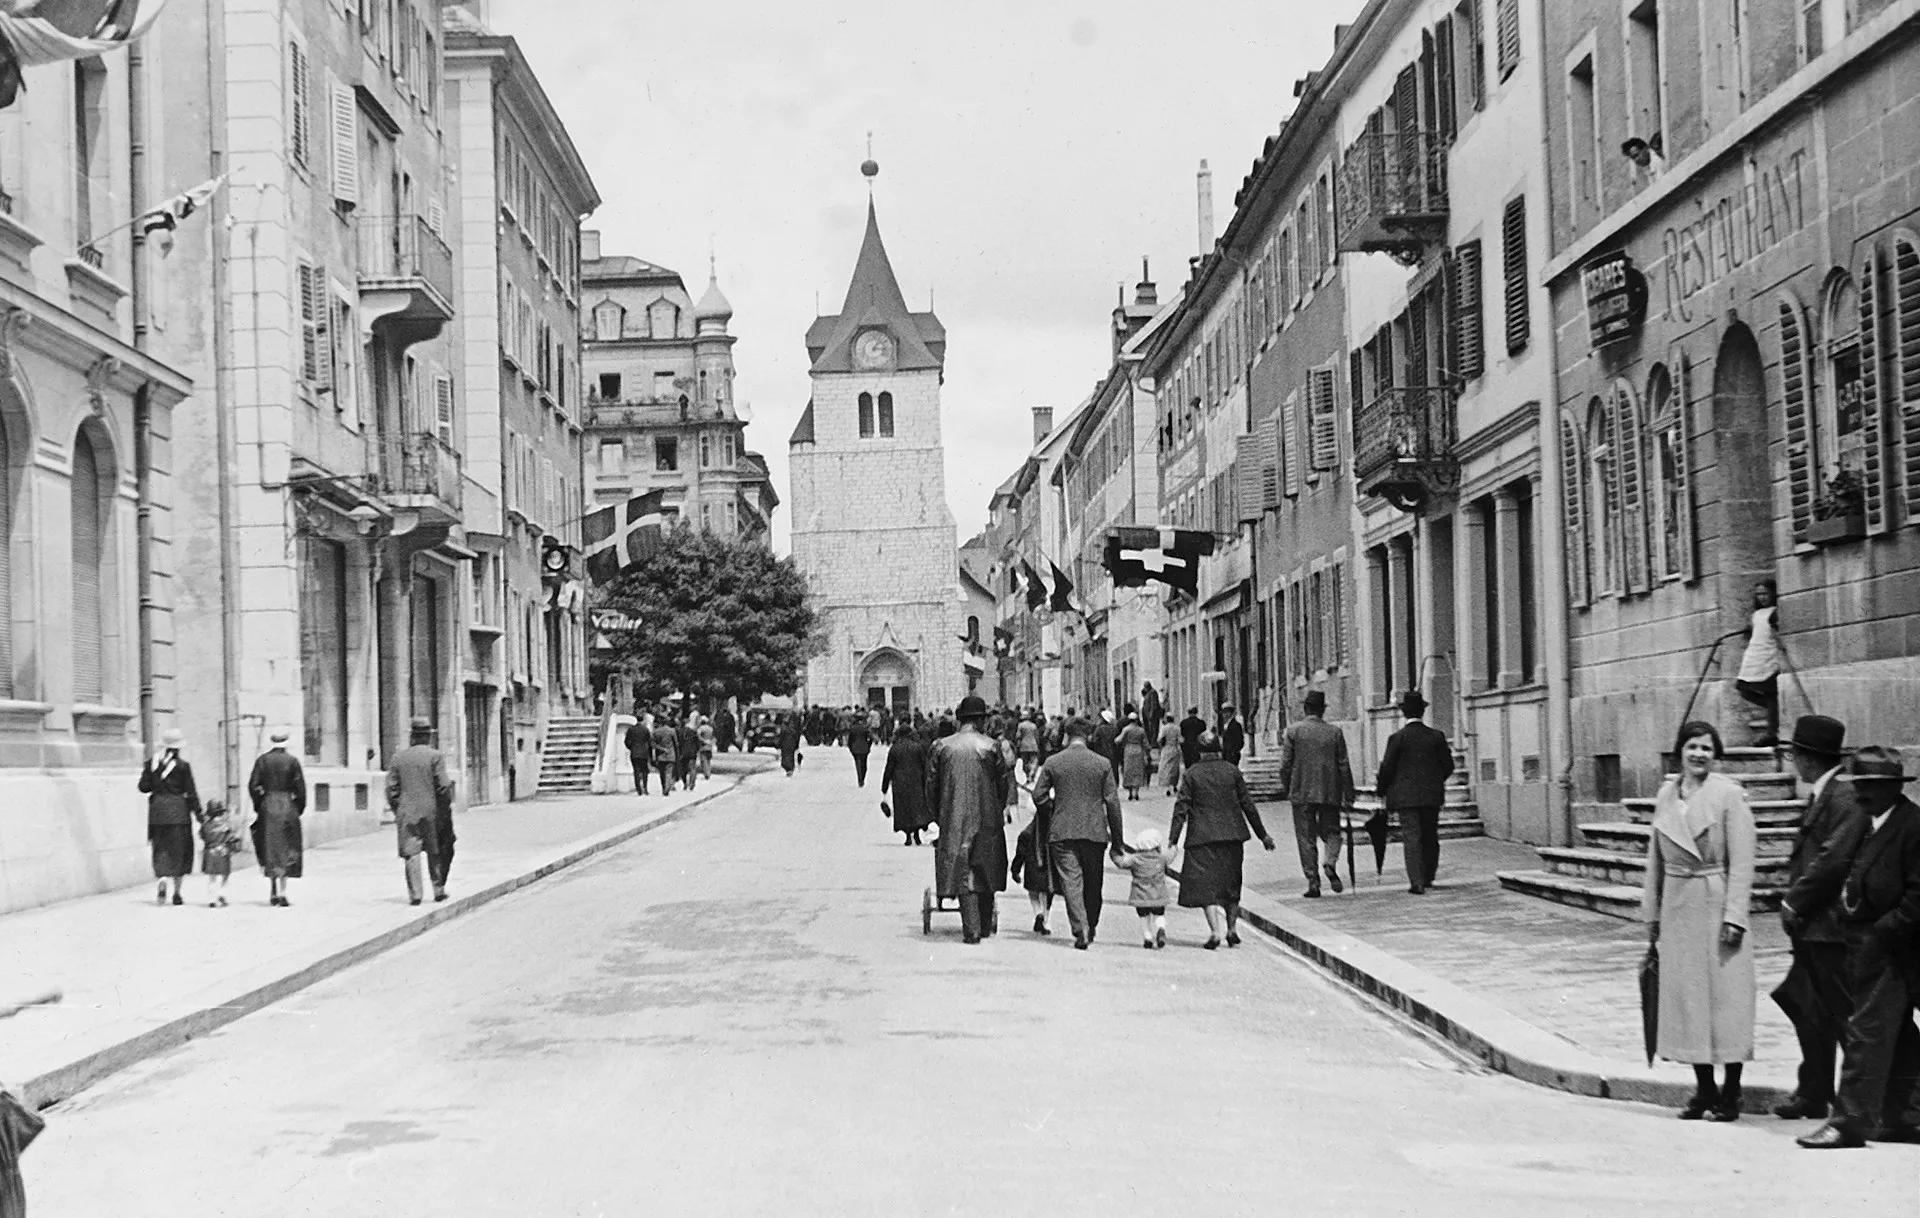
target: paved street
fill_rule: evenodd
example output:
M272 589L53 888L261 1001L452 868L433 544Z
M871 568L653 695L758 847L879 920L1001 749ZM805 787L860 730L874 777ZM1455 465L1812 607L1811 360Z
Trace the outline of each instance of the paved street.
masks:
M1577 1098L1469 1070L1255 936L1239 951L1201 952L1201 920L1175 910L1169 951L1142 952L1127 909L1113 909L1092 952L1026 934L1023 895L1004 900L1002 938L965 948L950 914L924 939L917 912L931 852L900 847L879 816L877 782L856 793L845 754L811 747L799 778L769 773L665 826L111 1080L50 1111L49 1131L25 1159L33 1214L452 1215L1167 1213L1337 1210L1344 1213L1905 1212L1920 1168L1914 1147L1821 1156L1792 1148L1793 1124L1750 1118L1732 1126L1682 1125L1660 1110Z

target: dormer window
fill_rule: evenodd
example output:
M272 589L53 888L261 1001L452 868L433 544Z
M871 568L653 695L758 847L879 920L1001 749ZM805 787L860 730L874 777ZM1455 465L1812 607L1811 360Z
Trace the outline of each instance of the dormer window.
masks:
M616 341L623 335L625 309L616 302L608 300L596 306L593 314L596 337L598 341Z

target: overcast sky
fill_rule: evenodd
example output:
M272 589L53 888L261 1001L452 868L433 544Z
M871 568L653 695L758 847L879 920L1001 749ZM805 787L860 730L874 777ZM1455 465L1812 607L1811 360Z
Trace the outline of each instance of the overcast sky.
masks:
M910 307L934 306L948 332L944 404L947 493L962 541L985 526L988 495L1027 455L1033 405L1064 412L1084 398L1109 366L1109 318L1120 282L1131 292L1145 254L1165 301L1179 288L1197 246L1195 172L1202 157L1213 165L1218 227L1261 142L1293 107L1292 83L1331 53L1333 25L1358 13L1363 0L1108 0L1104 3L978 0L935 6L892 1L758 0L660 5L621 0L487 0L488 24L517 38L578 145L605 201L588 226L602 230L605 252L633 254L680 271L696 298L705 287L710 242L735 315L736 397L754 408L747 442L768 457L783 502L775 529L783 552L788 528L785 442L809 396L804 333L819 309L837 312L858 250L868 189L858 170L872 130L880 227Z

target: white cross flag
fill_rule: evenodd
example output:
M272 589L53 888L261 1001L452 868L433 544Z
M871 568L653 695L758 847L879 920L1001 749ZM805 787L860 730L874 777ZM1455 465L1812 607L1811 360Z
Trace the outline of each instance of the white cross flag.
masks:
M1105 564L1116 586L1139 587L1151 580L1191 593L1197 593L1199 559L1214 552L1215 541L1212 533L1166 528L1129 527L1112 530L1107 537Z

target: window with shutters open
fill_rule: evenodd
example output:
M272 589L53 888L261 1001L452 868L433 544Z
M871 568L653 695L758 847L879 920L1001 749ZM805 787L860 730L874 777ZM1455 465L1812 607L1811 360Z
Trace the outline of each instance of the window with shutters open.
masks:
M1619 546L1618 541L1619 497L1613 416L1605 400L1595 396L1589 403L1587 423L1586 468L1587 483L1585 501L1589 507L1589 541L1592 549L1591 572L1591 594L1594 599L1617 592L1620 586L1618 575Z
M1451 312L1453 373L1464 382L1480 377L1485 369L1484 306L1483 296L1484 275L1481 243L1477 240L1461 244L1456 250L1452 264L1452 305Z
M1855 330L1859 390L1858 443L1866 532L1880 536L1892 527L1894 497L1888 494L1886 471L1888 406L1888 379L1884 363L1885 350L1886 280L1877 248L1870 242L1863 253L1852 326ZM1849 421L1844 368L1839 355L1830 356L1839 420L1843 430ZM1839 335L1844 325L1837 317L1828 332Z
M1782 399L1787 444L1789 501L1794 543L1805 544L1814 512L1817 455L1814 448L1810 367L1810 333L1802 307L1792 298L1783 296L1778 302Z
M1591 526L1586 511L1586 462L1581 430L1573 418L1563 414L1559 420L1560 426L1564 542L1566 553L1568 593L1574 606L1584 607L1591 601L1592 565Z
M1519 0L1496 0L1496 32L1499 80L1504 81L1509 77L1520 61L1522 45L1520 26L1520 9Z
M1337 414L1337 379L1334 365L1310 369L1308 374L1309 450L1311 468L1315 471L1329 471L1337 469L1339 464L1339 448Z
M329 129L331 149L333 196L338 204L349 207L357 206L359 199L359 128L358 105L352 88L329 75L330 113Z
M76 703L97 704L104 698L101 659L103 634L102 581L104 552L104 510L99 461L92 441L84 429L74 434L71 477L71 604L69 608L72 632L73 696Z
M1902 466L1897 472L1904 493L1906 522L1910 525L1920 524L1920 237L1903 229L1894 234L1892 263L1887 280L1891 297L1890 348L1885 362L1890 380L1889 389L1902 457Z
M450 448L454 447L454 395L452 378L445 374L435 374L433 382L433 388L437 429L441 442Z
M1280 462L1283 494L1290 498L1299 496L1301 488L1300 432L1298 421L1300 393L1296 390L1288 395L1282 406L1279 442L1281 447Z
M301 335L301 378L315 392L330 389L333 368L328 320L330 311L324 270L305 260L296 262L296 293Z
M313 99L310 61L305 47L298 40L290 39L288 43L288 72L287 85L289 101L288 134L290 156L302 169L312 165L312 142L314 126L312 112Z
M1529 345L1531 328L1530 307L1530 280L1525 197L1509 200L1504 209L1502 227L1506 346L1509 355L1518 355Z
M1620 381L1614 387L1612 400L1617 440L1617 478L1620 489L1620 513L1621 563L1625 593L1634 594L1650 591L1650 563L1648 550L1646 466L1644 445L1645 421L1640 400L1629 385Z
M1479 111L1485 107L1486 91L1484 32L1482 16L1482 0L1462 0L1453 13L1456 75L1461 83L1460 115L1464 122L1467 110Z
M336 282L332 284L328 321L332 362L331 379L334 407L344 425L356 429L360 424L358 405L358 363L355 357L358 337L356 315L357 293Z

